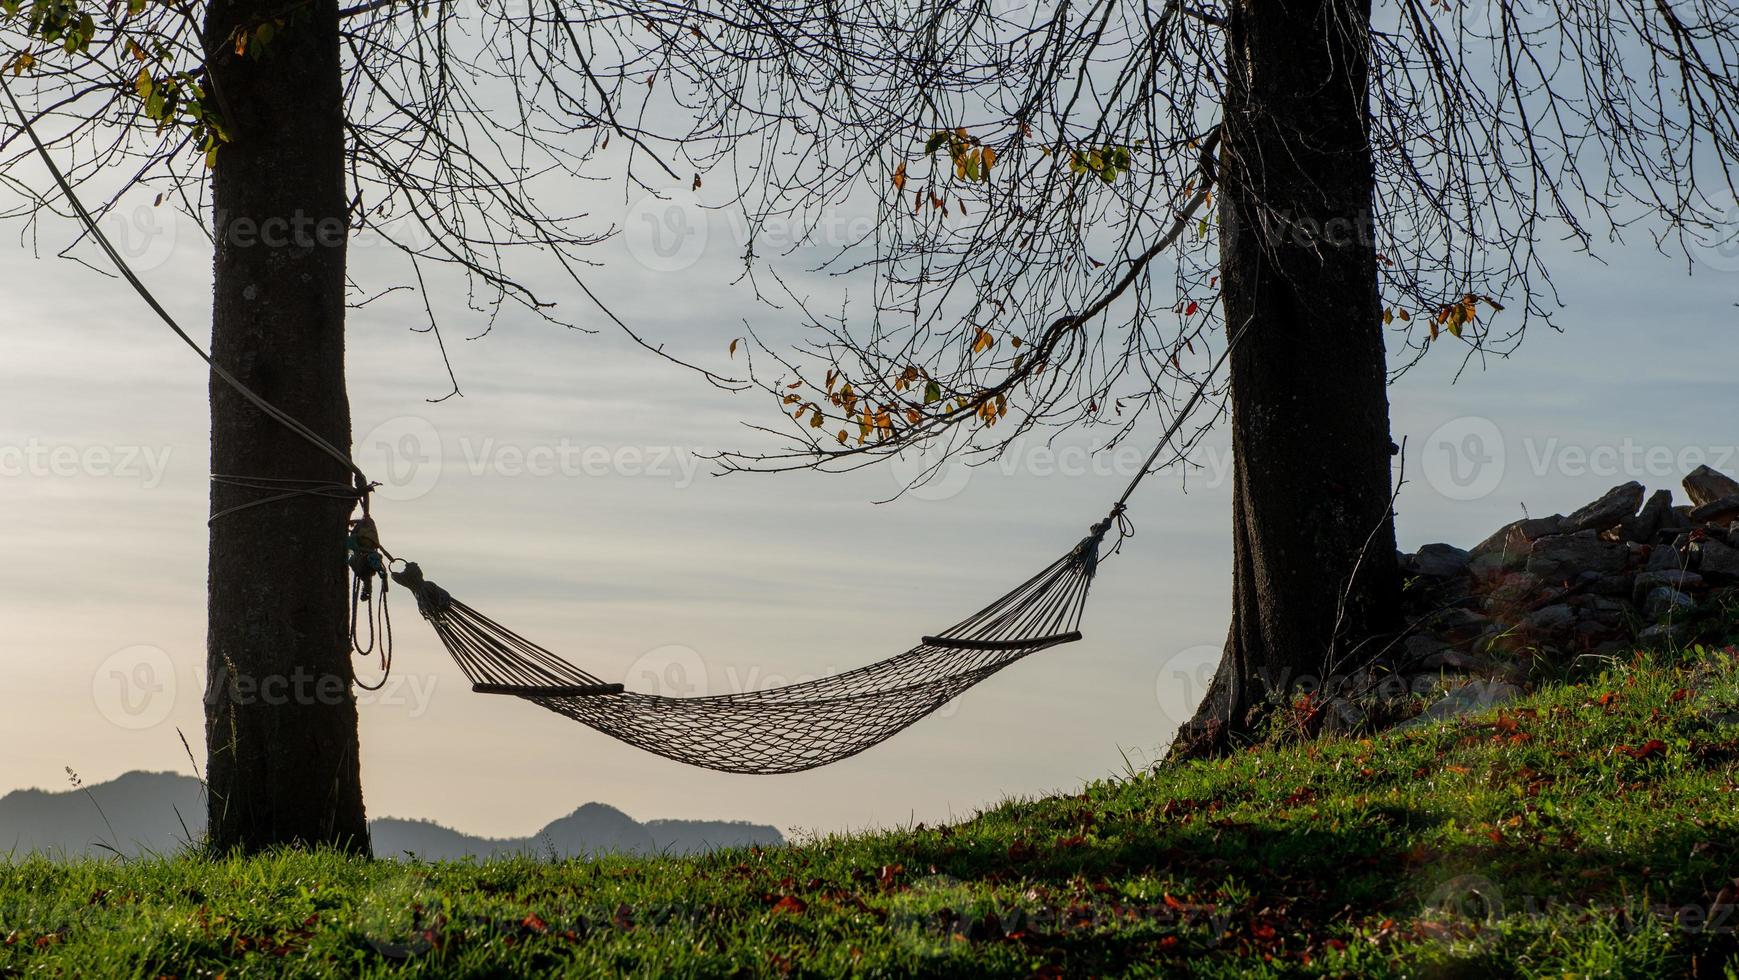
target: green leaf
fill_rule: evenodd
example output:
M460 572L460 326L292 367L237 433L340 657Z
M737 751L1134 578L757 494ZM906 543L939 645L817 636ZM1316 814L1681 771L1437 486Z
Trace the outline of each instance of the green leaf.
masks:
M932 380L926 384L924 395L924 401L926 405L934 403L941 399L941 390L939 385L936 381Z

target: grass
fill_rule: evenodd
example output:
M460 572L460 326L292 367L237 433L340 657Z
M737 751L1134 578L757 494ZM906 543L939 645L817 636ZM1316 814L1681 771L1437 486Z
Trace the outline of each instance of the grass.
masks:
M0 976L711 976L788 974L818 976L1739 976L1739 847L1739 655L1731 648L1639 657L1486 714L1370 739L1258 748L1229 759L1095 782L1079 795L1005 803L958 825L916 828L694 858L428 864L347 860L337 855L284 853L257 858L0 863Z

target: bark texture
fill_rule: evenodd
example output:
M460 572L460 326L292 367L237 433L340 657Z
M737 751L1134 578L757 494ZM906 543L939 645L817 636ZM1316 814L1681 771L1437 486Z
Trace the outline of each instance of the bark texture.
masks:
M216 0L208 8L204 31L212 84L232 139L219 152L212 178L216 243L212 350L215 361L268 400L346 451L350 443L350 416L344 376L344 300L347 227L343 172L345 151L336 0L289 5L263 0ZM207 724L210 845L218 851L257 851L276 846L332 845L366 854L369 845L360 785L357 722L348 639L348 596L344 551L348 502L299 495L219 517L210 526ZM214 376L211 385L213 474L351 483L346 467L260 411ZM267 495L214 481L211 498L213 514ZM237 30L251 33L268 19L277 21L268 44L250 43L247 55L237 56Z
M1194 719L1180 731L1171 755L1184 757L1224 752L1258 729L1271 706L1298 687L1325 681L1369 658L1399 622L1399 594L1391 499L1391 443L1375 244L1369 227L1374 187L1368 104L1370 0L1237 0L1231 4L1226 32L1229 76L1222 142L1220 208L1224 308L1229 331L1247 331L1230 356L1235 491L1233 619L1220 667Z

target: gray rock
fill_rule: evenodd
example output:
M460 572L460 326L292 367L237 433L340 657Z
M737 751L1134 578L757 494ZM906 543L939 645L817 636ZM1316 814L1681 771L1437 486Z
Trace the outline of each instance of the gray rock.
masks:
M1631 595L1634 576L1626 573L1596 575L1586 584L1586 592L1605 597L1627 597Z
M1699 506L1724 497L1739 495L1739 482L1705 465L1699 467L1684 478L1683 485L1693 505Z
M1697 550L1700 556L1697 565L1699 572L1704 576L1726 580L1739 579L1739 549L1715 540L1709 539L1698 543Z
M1677 550L1668 543L1662 543L1652 546L1646 565L1646 570L1650 572L1659 571L1676 570L1684 567L1684 560Z
M1491 680L1472 680L1451 690L1441 699L1429 706L1420 715L1397 726L1398 729L1415 728L1467 714L1485 710L1518 697L1522 693L1520 688L1508 682Z
M1344 698L1334 698L1324 706L1323 729L1325 733L1333 735L1352 735L1364 726L1368 718L1368 714L1365 709L1355 702Z
M1689 627L1681 623L1651 625L1637 634L1637 643L1651 647L1675 646L1685 641L1690 635Z
M1645 489L1641 483L1632 481L1611 489L1600 498L1573 512L1564 519L1562 532L1573 534L1580 531L1590 530L1599 531L1620 525L1625 519L1636 515L1643 502Z
M1480 659L1460 650L1450 648L1442 650L1427 657L1420 664L1420 669L1437 672L1469 673L1479 669L1483 663Z
M1674 516L1671 491L1662 489L1651 495L1637 515L1624 519L1621 523L1621 535L1625 541L1648 543L1654 541L1668 520Z
M1739 519L1739 493L1713 500L1698 506L1691 510L1688 516L1694 523L1714 523L1724 526Z
M1512 607L1523 604L1531 604L1546 592L1547 587L1541 578L1523 571L1508 574L1498 580L1487 597L1486 604L1489 608Z
M1529 614L1524 621L1527 628L1541 632L1551 632L1567 628L1576 621L1576 610L1569 605L1560 603L1543 607Z
M1441 638L1428 634L1416 634L1406 638L1402 644L1402 662L1408 664L1417 664L1450 648L1449 644Z
M1541 518L1524 518L1504 526L1470 551L1474 561L1489 555L1497 555L1523 560L1532 549L1532 542L1547 535L1559 533L1564 519L1560 514Z
M1442 542L1422 546L1413 556L1404 556L1403 569L1409 573L1439 578L1451 578L1466 574L1471 554L1467 551Z
M1421 620L1421 625L1453 639L1463 639L1477 636L1490 625L1490 618L1457 606L1440 610Z
M1573 580L1582 573L1617 574L1624 571L1628 560L1628 550L1622 542L1602 541L1594 530L1585 530L1575 534L1544 537L1535 542L1525 570L1545 582L1555 584Z
M1682 616L1695 608L1695 600L1688 595L1670 587L1663 586L1652 589L1647 593L1643 606L1645 615L1649 618L1658 621L1668 620Z
M1639 605L1644 604L1650 592L1657 588L1664 587L1682 592L1694 591L1703 587L1705 582L1702 576L1696 573L1673 568L1668 570L1648 571L1638 575L1634 582L1633 600Z

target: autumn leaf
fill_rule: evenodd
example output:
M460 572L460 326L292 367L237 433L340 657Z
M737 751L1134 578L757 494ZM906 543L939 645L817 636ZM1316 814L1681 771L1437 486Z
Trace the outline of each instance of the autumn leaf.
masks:
M1652 739L1639 746L1633 748L1627 745L1620 745L1617 750L1637 760L1644 760L1654 756L1665 754L1667 747L1666 743L1659 739Z
M730 344L728 350L729 356L734 359L734 355L740 343L740 338L736 339L733 339Z
M994 343L994 337L989 331L983 328L979 328L972 347L973 353L977 354L989 349Z
M807 904L803 899L790 895L786 895L773 904L773 912L786 913L796 915L804 914L807 909Z
M892 177L892 182L897 191L903 191L907 182L907 164L902 161L894 171Z

